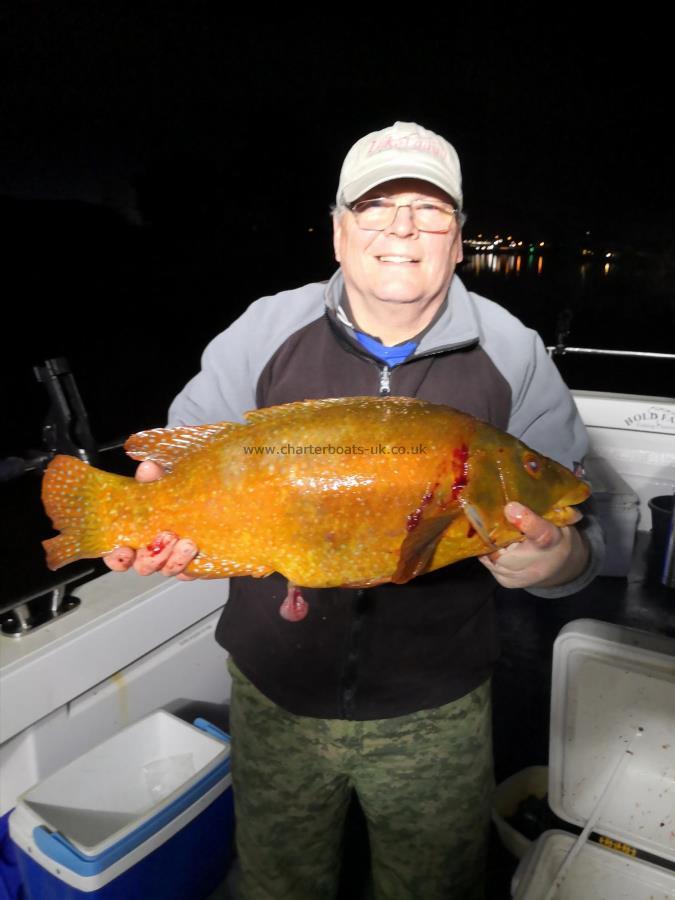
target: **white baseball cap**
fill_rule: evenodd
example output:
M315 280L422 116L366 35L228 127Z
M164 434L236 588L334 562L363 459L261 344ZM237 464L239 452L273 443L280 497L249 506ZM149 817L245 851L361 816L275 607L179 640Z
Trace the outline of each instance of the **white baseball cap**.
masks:
M430 183L440 188L453 198L461 211L463 202L461 172L459 159L454 147L443 138L415 123L395 122L393 126L368 134L356 142L348 152L342 167L337 194L337 205L350 204L377 185L394 179L405 178L416 178Z

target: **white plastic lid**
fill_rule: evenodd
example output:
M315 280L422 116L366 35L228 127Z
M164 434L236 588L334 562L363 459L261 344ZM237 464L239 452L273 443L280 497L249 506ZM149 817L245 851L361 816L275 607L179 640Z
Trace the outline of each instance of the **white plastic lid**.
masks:
M664 867L620 853L613 852L591 841L585 845L554 895L554 900L670 900L675 896L675 873ZM512 883L513 900L544 900L567 854L574 846L576 835L566 832L552 829L539 837L530 856L522 860Z
M562 629L554 644L549 758L549 804L561 818L584 827L622 754L631 741L632 757L605 803L594 830L675 863L675 639L589 619L571 622Z

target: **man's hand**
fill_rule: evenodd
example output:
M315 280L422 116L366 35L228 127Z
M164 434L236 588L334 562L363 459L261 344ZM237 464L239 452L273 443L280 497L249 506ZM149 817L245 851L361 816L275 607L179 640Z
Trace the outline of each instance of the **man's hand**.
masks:
M567 526L560 529L519 503L512 502L505 505L505 517L525 535L525 539L479 559L501 585L508 588L553 587L571 582L585 570L589 561L589 547L577 528ZM577 522L582 518L579 512Z
M194 580L195 576L185 574L183 570L197 553L197 546L189 539L179 539L177 535L165 531L155 538L150 549L143 547L136 551L129 547L121 547L102 557L108 567L114 571L125 571L132 567L141 575L149 575L159 571L166 576L175 576L180 580ZM135 478L141 482L152 482L164 476L164 470L159 464L149 461L144 461L137 468Z

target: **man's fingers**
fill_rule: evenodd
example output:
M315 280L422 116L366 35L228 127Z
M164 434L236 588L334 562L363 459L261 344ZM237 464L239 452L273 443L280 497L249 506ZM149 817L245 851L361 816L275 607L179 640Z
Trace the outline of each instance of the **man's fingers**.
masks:
M483 559L487 559L493 563L497 563L505 554L513 551L519 547L521 542L516 541L504 547L478 558Z
M494 553L479 558L493 573L503 574L520 572L540 564L543 549L532 542L523 541L511 544Z
M163 467L157 463L150 460L145 460L138 465L135 475L136 480L146 483L160 479L165 473Z
M489 556L482 556L477 559L490 571L493 576L503 587L510 588L525 587L530 581L530 575L536 579L536 574L533 573L531 564L526 565L522 568L508 568L500 564L491 560Z
M197 554L198 549L194 542L188 539L180 539L172 532L161 532L149 546L141 547L136 553L132 548L126 547L118 548L102 558L112 571L125 571L132 567L141 575L148 575L158 572L168 576L177 576L182 580L194 580L197 576L183 574L183 570Z
M162 574L169 576L182 574L183 570L194 557L197 553L198 549L194 542L188 539L180 539L173 547L171 553L162 569ZM187 575L180 580L191 580L194 576Z
M160 571L166 576L176 576L181 580L194 580L195 576L183 574L183 570L196 555L198 550L194 542L188 539L180 539L172 532L161 532L149 546L139 548L137 552L128 547L119 548L103 557L106 564L114 571L125 571L132 566L141 575L149 575ZM166 475L162 465L150 460L144 460L137 468L135 475L137 481L145 483L156 481Z
M161 532L149 546L139 548L136 554L136 558L134 562L134 569L141 575L149 575L162 569L169 559L174 548L178 541L178 537L170 532Z
M560 541L560 531L556 526L539 516L528 508L517 502L509 502L505 508L506 518L513 524L531 541L541 548L553 546Z
M113 571L126 571L132 566L135 557L135 553L133 549L128 547L119 547L110 553L103 556L103 560L108 567Z

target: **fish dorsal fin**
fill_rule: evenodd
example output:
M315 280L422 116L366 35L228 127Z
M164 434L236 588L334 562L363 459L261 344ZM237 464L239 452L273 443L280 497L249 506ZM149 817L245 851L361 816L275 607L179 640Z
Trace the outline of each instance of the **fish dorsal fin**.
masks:
M255 424L276 419L282 417L290 415L295 412L304 411L332 406L344 400L307 400L287 403L276 406L268 407L247 411L245 417L248 423Z
M125 452L135 460L151 460L160 464L169 472L180 461L200 450L212 440L233 430L246 427L238 423L224 422L215 424L196 426L181 426L173 428L159 428L137 433L129 437L125 444Z
M299 412L339 406L364 407L375 405L380 405L385 407L419 405L424 402L414 398L404 397L391 397L357 396L336 398L314 399L292 402L276 406L252 410L245 413L246 420L253 424Z
M426 520L423 519L413 532L406 537L401 547L398 566L391 580L395 583L402 584L425 572L431 560L443 533L461 512L456 509L443 515Z

